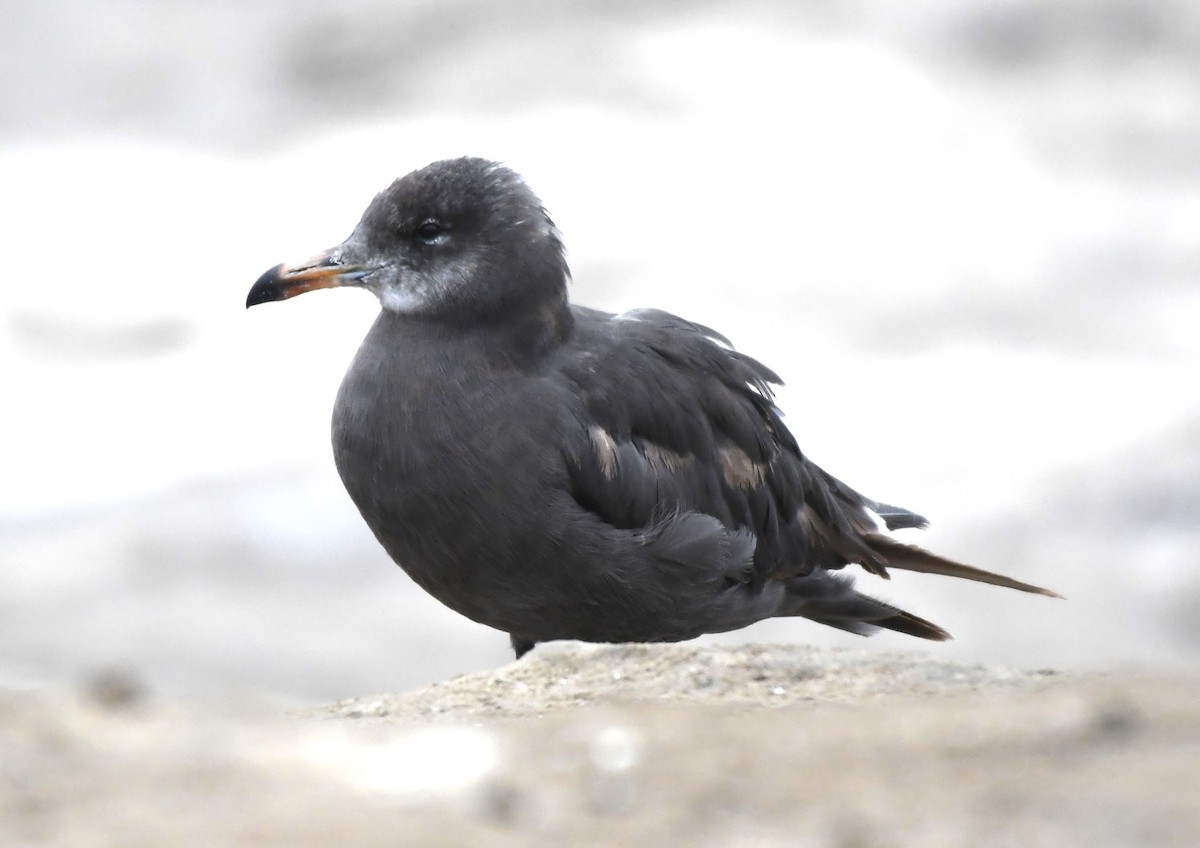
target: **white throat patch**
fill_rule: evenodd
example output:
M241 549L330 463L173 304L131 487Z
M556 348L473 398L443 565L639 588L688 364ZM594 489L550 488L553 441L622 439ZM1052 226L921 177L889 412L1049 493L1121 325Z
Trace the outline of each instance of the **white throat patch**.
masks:
M385 284L375 290L382 305L387 310L403 314L418 314L432 311L445 302L463 298L463 292L478 282L474 279L477 272L477 265L471 258L459 256L454 261L434 266L433 273L406 271L396 285L395 277L392 284Z
M399 290L394 287L389 286L377 293L382 307L389 311L402 314L412 314L420 312L431 304L431 299L426 291Z

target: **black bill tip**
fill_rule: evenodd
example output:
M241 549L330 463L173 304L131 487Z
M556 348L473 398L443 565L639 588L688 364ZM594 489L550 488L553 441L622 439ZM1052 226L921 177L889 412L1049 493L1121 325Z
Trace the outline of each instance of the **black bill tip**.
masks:
M246 308L263 303L285 299L287 295L279 284L285 266L281 263L262 274L254 284L247 295Z

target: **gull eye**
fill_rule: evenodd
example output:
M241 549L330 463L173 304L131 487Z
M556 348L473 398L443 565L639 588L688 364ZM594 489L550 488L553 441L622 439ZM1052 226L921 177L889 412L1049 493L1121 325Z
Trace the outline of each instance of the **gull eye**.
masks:
M447 236L446 228L439 222L433 219L428 219L423 222L417 227L416 232L417 237L423 242L428 245L436 245L444 242Z

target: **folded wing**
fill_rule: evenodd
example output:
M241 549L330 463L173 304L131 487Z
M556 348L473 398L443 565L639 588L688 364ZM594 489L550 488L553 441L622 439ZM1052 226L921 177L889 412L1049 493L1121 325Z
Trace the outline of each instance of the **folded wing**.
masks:
M925 526L925 519L905 509L870 500L827 473L804 456L773 402L771 386L781 382L777 375L757 360L733 350L722 336L705 327L654 309L614 315L578 308L577 331L584 336L557 373L584 402L580 434L567 456L572 493L579 504L616 528L651 528L669 515L696 512L713 516L730 529L751 532L756 539L751 580L786 580L855 564L885 578L889 567L943 574L1050 595L1048 590L938 557L917 547L898 543L880 530Z

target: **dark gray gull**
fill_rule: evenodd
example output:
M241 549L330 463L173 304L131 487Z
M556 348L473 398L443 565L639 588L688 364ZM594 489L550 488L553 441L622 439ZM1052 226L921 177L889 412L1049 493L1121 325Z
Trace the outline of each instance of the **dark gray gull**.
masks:
M855 590L843 569L853 564L886 579L891 568L947 575L1055 597L1049 590L946 559L894 539L883 531L926 526L923 516L864 497L804 457L771 398L779 376L710 329L656 309L614 315L568 303L569 272L558 232L538 198L511 169L476 157L437 162L398 180L374 198L348 240L300 265L271 268L249 290L247 307L321 288L355 286L374 292L383 306L343 380L333 411L332 436L336 465L350 496L386 552L424 589L458 613L508 633L518 658L542 641L645 642L685 640L779 616L797 616L866 636L880 627L935 641L950 638L942 627Z

